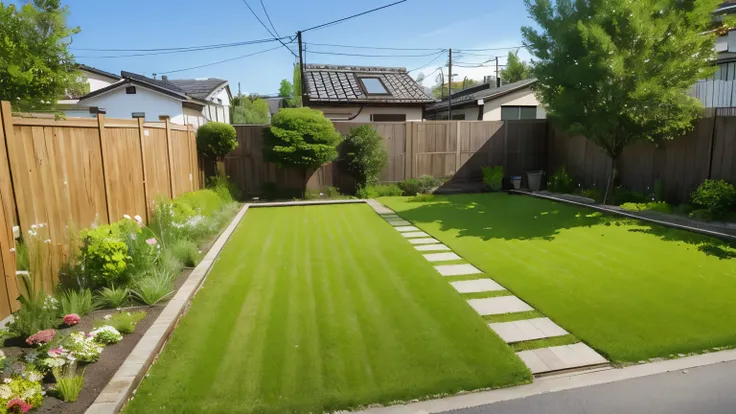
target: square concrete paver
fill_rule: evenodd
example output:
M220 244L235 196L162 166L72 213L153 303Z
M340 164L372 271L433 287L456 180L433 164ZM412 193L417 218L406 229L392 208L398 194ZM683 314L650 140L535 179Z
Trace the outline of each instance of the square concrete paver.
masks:
M409 242L414 245L433 244L438 243L436 239L430 238L411 238L413 239L408 239Z
M420 231L419 228L418 228L414 226L396 226L398 227L394 227L397 231L402 232L413 232Z
M407 238L426 237L431 237L426 233L421 231L417 231L415 232L407 232L401 233L403 237Z
M400 226L406 226L411 225L411 223L405 220L388 220L388 223L395 227Z
M567 369L577 368L594 365L604 364L608 361L584 343L580 342L575 344L569 345L557 346L532 350L517 352L517 354L530 369L533 374L537 374Z
M557 325L548 318L536 318L532 319L522 320L500 323L492 323L489 325L505 342L510 343L546 338L567 335L567 331Z
M475 293L491 291L498 291L505 290L501 285L490 279L479 279L475 280L461 281L455 282L451 282L451 285L460 293Z
M421 245L415 246L415 249L421 251L448 251L452 250L448 247L442 244L428 244L426 245Z
M446 252L442 253L437 253L423 254L424 258L431 262L452 261L457 260L461 260L462 258L453 252Z
M515 296L502 296L498 297L477 299L471 299L467 301L469 305L481 315L494 315L519 312L532 311L533 308Z
M434 267L442 276L450 276L467 275L483 273L478 269L470 264L455 264L451 265L439 265Z

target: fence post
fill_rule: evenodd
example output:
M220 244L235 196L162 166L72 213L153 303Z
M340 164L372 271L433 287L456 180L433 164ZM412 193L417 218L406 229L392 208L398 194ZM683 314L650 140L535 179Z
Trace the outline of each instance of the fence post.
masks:
M166 134L167 150L167 156L169 169L170 187L170 198L175 198L174 189L174 172L172 155L171 144L171 132L169 120L165 119Z
M11 228L19 222L19 216L9 152L7 143L14 135L12 120L12 109L9 101L1 101L0 106L0 138L2 138L2 146L0 152L5 151L3 162L6 166L8 185L0 189L0 221L2 225L0 237L10 245L1 247L0 256L0 270L4 275L4 281L10 312L16 312L21 306L17 299L19 295L16 276L16 255L10 252L10 248L14 248L15 239ZM9 189L11 194L2 194L3 189Z
M145 204L145 213L146 223L149 223L149 213L150 203L147 182L147 176L146 159L144 151L144 122L143 118L138 118L138 124L139 140L142 168L143 187Z
M189 177L190 187L190 191L195 191L194 180L194 173L195 173L193 152L194 150L192 147L192 133L193 133L191 125L187 123L187 135L186 135L188 151L189 161L189 166L190 172Z
M461 166L461 148L460 150L461 142L461 121L456 121L456 143L455 166L455 173L457 173Z
M106 211L108 215L108 223L113 222L111 211L110 202L110 196L108 183L108 179L106 159L107 159L104 138L104 126L105 122L103 113L97 113L98 129L98 133L101 155L101 159L103 178L103 185L105 197Z
M0 147L0 152L5 150L5 155L4 162L7 166L8 174L7 178L10 194L4 197L11 197L7 204L3 199L2 204L3 208L6 209L6 219L8 214L12 214L10 222L10 226L20 225L20 215L18 209L17 200L15 190L15 184L13 180L13 173L11 164L11 160L8 143L9 140L14 139L14 131L12 119L12 108L10 102L3 100L0 104L0 137L3 137L2 147Z
M406 129L405 132L405 138L404 161L404 179L413 178L413 166L414 162L413 149L413 122L405 122L404 124Z

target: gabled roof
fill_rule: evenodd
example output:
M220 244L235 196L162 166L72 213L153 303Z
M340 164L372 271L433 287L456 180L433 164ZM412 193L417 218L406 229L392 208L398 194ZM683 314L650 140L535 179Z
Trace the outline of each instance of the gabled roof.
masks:
M95 74L112 79L113 80L119 80L122 78L118 75L115 75L115 74L108 72L89 66L83 64L79 64L78 67L80 70Z
M80 100L87 99L107 92L127 84L137 84L182 101L187 101L191 99L179 87L164 79L154 79L130 72L123 71L121 72L122 78L121 80L106 87L93 91L86 95L80 98Z
M222 79L212 78L207 78L203 79L190 79L170 80L168 81L176 86L186 94L196 99L205 100L214 92L220 89L228 84L228 81Z
M331 65L309 64L304 66L308 101L314 103L430 103L435 102L434 97L426 93L424 89L411 78L405 68L377 67L366 67ZM367 94L360 81L362 77L378 78L385 87L387 94Z
M497 88L493 87L491 83L486 83L457 92L452 95L452 106L453 108L475 102L481 99L487 102L500 97L529 87L537 81L536 79L529 79L503 85ZM448 107L449 100L444 100L426 108L427 111L435 111L449 108Z

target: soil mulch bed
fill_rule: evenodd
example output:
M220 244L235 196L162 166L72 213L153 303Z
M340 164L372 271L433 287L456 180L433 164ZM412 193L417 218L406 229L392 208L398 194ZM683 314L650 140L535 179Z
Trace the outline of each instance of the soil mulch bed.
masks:
M121 311L144 311L148 314L137 323L134 332L123 336L123 338L118 344L106 345L97 362L82 366L85 370L84 386L77 401L73 403L66 403L48 394L45 398L42 406L33 410L34 413L84 413L93 402L112 378L119 368L163 310L167 302L163 302L152 307L144 306L138 306L124 309ZM104 315L118 313L113 308L95 311L81 318L80 323L72 327L61 326L57 331L61 334L67 334L74 331L81 331L88 332L94 329L94 321L103 319ZM19 357L24 349L28 349L19 337L5 341L8 346L1 348L8 357ZM185 268L175 281L175 290L176 292L187 279L193 268Z

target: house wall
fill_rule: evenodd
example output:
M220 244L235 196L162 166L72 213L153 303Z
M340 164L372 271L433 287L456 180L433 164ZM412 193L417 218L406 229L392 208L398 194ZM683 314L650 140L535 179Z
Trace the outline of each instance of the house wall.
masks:
M195 130L200 126L206 123L206 119L203 113L204 109L201 111L195 109L189 108L183 108L183 124L192 124Z
M537 106L537 119L546 119L546 112L541 104L537 99L533 91L527 88L492 100L486 101L484 105L484 111L483 120L488 121L496 121L501 120L501 106Z
M172 123L184 124L183 110L181 101L157 92L152 91L136 84L136 94L126 94L125 87L121 87L105 93L89 98L80 101L80 105L88 106L96 106L107 110L106 116L112 118L132 118L132 112L145 112L145 121L159 121L159 115L168 115Z
M309 107L322 111L327 118L336 121L344 120L357 114L360 111L360 113L356 118L351 120L351 122L371 122L371 114L405 114L407 121L422 121L422 106L365 106L361 112L360 105L350 106L332 106L311 104Z
M97 74L89 72L83 71L84 75L85 76L90 87L90 92L97 91L95 90L101 89L110 85L118 81L113 80L108 77L101 76Z

